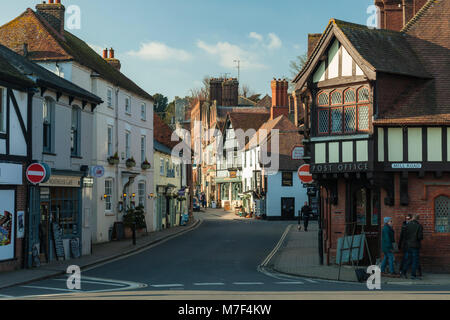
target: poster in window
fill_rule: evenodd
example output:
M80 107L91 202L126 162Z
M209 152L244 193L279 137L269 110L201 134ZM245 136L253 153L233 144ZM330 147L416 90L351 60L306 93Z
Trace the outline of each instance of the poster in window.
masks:
M0 261L10 260L14 258L15 234L15 210L14 203L15 195L13 190L0 190Z

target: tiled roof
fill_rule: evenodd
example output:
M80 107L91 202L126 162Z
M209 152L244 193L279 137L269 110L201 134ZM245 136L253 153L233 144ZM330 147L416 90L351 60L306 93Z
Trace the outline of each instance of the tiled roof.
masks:
M410 45L415 51L420 59L420 63L434 79L421 83L419 83L404 94L395 105L382 115L382 119L379 119L374 123L379 124L441 124L449 124L450 120L450 100L449 96L450 80L450 1L446 0L434 0L428 2L419 12L413 20L405 29L405 36Z
M73 96L91 103L99 104L103 102L99 97L80 87L60 77L35 63L28 60L22 56L16 53L4 46L0 44L0 58L7 62L10 66L23 75L23 78L30 79L25 77L29 74L36 86L42 86L51 88Z
M26 88L33 87L36 85L33 81L26 77L24 75L11 65L9 61L5 58L0 56L0 80L4 81L4 82L20 86Z
M259 101L255 106L257 107L261 107L270 108L272 104L272 98L268 95L267 95Z
M17 52L21 52L24 43L28 43L29 53L29 58L35 61L65 61L74 60L98 73L101 77L108 81L145 99L154 100L151 96L119 71L110 65L86 43L66 30L63 37L56 32L46 21L32 10L28 8L23 14L10 22L0 27L0 43L8 47Z
M291 159L291 154L294 147L298 145L302 145L303 137L298 133L298 129L286 116L282 115L263 124L257 132L246 146L247 151L251 146L262 145L266 145L269 155L274 156L279 155L279 170L296 171L303 162L301 161ZM271 135L272 130L279 130L279 137L278 150L272 150ZM267 134L262 133L264 129Z
M238 99L238 105L241 106L254 106L256 103L253 101L245 97L241 96L239 96Z
M333 22L344 34L364 60L371 64L377 72L381 72L426 78L430 76L428 72L422 66L416 54L407 40L407 38L403 33L384 29L375 29L362 25L356 24L334 19Z
M171 140L173 131L155 112L154 115L154 119L153 123L154 127L154 140L165 146L170 148L171 149L179 143Z

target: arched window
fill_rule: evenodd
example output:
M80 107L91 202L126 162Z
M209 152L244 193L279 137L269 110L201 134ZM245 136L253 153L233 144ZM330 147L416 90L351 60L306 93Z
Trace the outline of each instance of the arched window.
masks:
M45 97L43 105L43 152L51 153L53 150L54 120L54 111L55 103L53 99L49 97Z
M435 231L438 233L450 233L450 197L442 195L436 198L434 206L435 222Z

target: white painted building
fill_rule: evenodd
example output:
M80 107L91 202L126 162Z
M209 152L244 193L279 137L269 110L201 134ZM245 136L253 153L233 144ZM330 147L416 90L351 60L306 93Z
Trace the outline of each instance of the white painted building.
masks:
M145 205L148 231L153 230L153 205L150 194L154 192L153 179L153 167L144 171L140 166L146 157L150 162L153 158L153 98L128 78L120 72L120 61L114 58L114 51L110 49L110 56L106 49L102 57L83 41L64 29L65 7L59 3L43 3L36 6L36 12L28 9L12 22L0 27L0 41L16 51L15 43L28 43L28 57L61 77L100 97L104 102L95 109L91 125L82 128L82 133L89 136L90 155L80 155L84 163L88 160L88 167L103 166L106 173L100 178L95 178L92 191L93 203L84 207L83 225L89 229L94 243L110 241L111 229L117 221L121 223L125 207L140 201ZM110 165L107 159L117 153L120 163ZM126 167L126 159L135 159L135 165ZM75 103L74 97L69 97L69 105ZM15 28L18 24L23 27L19 33ZM85 102L81 101L80 107L85 108ZM72 161L82 160L73 156ZM9 40L14 38L14 44Z

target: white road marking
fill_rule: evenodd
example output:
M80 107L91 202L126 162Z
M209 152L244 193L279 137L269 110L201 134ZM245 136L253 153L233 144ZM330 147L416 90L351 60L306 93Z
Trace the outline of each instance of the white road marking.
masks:
M309 279L301 279L304 280L310 283L317 283L319 282Z
M267 265L273 257L276 254L283 243L290 230L292 226L293 225L289 225L286 229L281 238L275 247L272 251L261 264L260 267L266 267Z
M90 281L84 280L82 276L81 281L81 285L84 283L96 284L110 286L124 287L128 285L125 284L120 284L108 282ZM67 282L67 279L53 279L51 280L58 281L62 281Z
M303 282L297 281L299 282L276 282L276 284L285 285L296 285L300 284L301 285L305 283Z
M150 285L153 287L157 288L172 287L182 287L185 285L181 284L162 284L158 285Z
M265 283L259 282L235 282L232 284L237 285L262 285Z
M12 296L4 295L0 295L0 298L14 298Z
M194 283L195 286L220 286L225 285L224 283Z
M77 290L64 289L58 288L46 287L38 286L22 286L20 287L24 288L38 289L43 290L58 291L69 292L75 293L80 292L84 292L80 290Z

